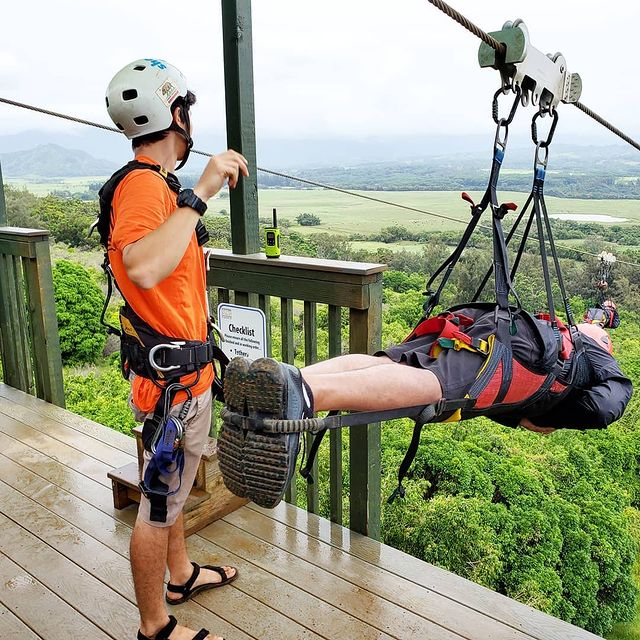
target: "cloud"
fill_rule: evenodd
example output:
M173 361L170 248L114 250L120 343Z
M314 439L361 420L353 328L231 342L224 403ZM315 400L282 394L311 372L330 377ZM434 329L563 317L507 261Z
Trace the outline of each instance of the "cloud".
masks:
M423 134L427 133L466 134L486 131L490 124L489 100L499 81L497 72L478 68L477 59L478 40L425 0L325 0L319 3L296 0L265 0L253 2L254 62L256 119L259 135L271 137L310 137ZM79 0L26 0L3 7L3 23L15 26L4 30L0 45L0 95L108 123L103 94L111 77L124 64L139 57L163 57L182 69L198 93L197 131L219 133L224 131L224 78L220 5L206 0L193 0L178 7L173 1L157 0L149 4L112 0L108 6ZM639 132L634 108L640 98L636 75L635 27L640 16L640 4L624 3L607 13L596 0L482 2L458 0L452 4L485 30L498 30L506 19L524 18L535 46L546 52L563 51L571 71L579 71L584 81L584 102L633 136ZM63 125L43 116L31 116L0 104L0 134L14 131L24 121L24 127L59 128ZM597 127L590 119L563 108L561 127L575 135L595 135Z

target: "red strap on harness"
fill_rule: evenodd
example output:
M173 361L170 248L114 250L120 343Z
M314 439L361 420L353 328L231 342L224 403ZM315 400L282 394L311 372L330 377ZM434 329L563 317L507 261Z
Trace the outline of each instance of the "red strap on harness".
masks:
M463 314L446 313L441 315L423 320L417 326L407 338L402 342L407 342L418 337L429 335L434 335L434 347L440 338L451 339L457 339L471 346L474 340L469 336L460 330L461 327L467 327L472 325L475 320Z

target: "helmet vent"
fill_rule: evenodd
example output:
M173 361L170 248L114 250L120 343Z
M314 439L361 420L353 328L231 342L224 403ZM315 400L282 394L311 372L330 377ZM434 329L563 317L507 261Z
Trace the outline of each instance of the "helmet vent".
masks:
M106 104L107 110L109 107L109 101L108 97L105 97Z
M125 102L126 101L132 100L138 97L138 93L136 89L129 89L122 92L122 98Z
M124 131L124 127L119 123L116 123L117 128L122 131Z
M145 70L146 66L142 65L136 65L133 70L137 71L141 71Z
M134 118L134 122L138 125L143 125L148 123L149 122L149 118L145 115L141 115Z

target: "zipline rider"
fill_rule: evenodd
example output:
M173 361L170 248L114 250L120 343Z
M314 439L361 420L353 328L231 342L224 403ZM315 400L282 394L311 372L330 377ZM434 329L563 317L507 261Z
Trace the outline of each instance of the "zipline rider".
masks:
M229 583L238 575L234 567L199 566L189 560L185 545L182 509L193 484L210 425L215 349L212 337L206 292L206 270L201 246L209 236L201 222L208 201L227 183L234 189L241 175L248 176L246 158L231 149L210 159L194 189L182 189L173 171L185 165L192 147L190 109L196 100L180 71L164 61L144 58L126 66L113 77L106 94L107 110L114 123L132 142L135 160L116 172L100 191L101 214L97 224L103 244L107 247L106 270L112 273L126 304L120 311L121 335L123 372L132 380L130 403L136 420L144 422L143 439L145 446L141 503L131 540L131 565L140 618L139 640L181 638L200 640L212 637L206 629L196 633L178 625L174 617L167 614L163 597L163 584L166 567L171 575L165 600L171 604L181 604L197 592Z

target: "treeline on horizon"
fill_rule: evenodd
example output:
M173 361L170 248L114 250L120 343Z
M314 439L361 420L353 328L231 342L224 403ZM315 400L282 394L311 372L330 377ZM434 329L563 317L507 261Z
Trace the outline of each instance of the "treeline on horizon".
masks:
M345 168L338 167L288 171L294 176L346 189L366 191L485 191L489 172L464 169L456 171L447 166L440 169L420 164L384 164L380 165L362 165ZM581 199L640 199L640 177L617 176L603 171L589 174L556 172L546 178L545 193L550 196ZM500 189L504 191L529 192L532 186L532 175L524 172L503 174L500 179ZM312 188L291 179L260 173L258 179L262 188L293 188L297 189Z

